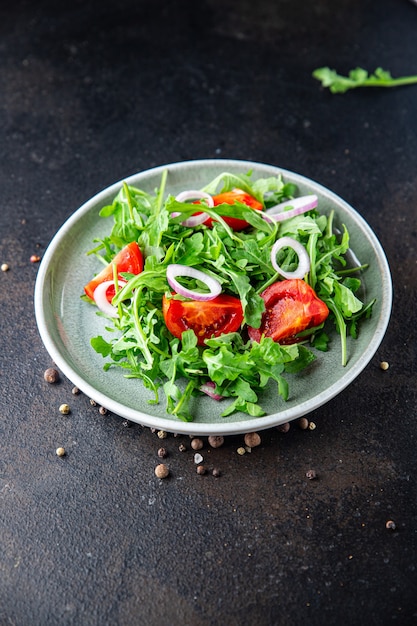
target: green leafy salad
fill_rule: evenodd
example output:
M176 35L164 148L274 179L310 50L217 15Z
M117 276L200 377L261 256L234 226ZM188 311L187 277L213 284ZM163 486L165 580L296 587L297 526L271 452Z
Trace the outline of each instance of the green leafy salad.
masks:
M111 205L103 207L99 215L110 222L108 236L94 240L94 247L88 254L98 257L104 268L95 277L87 275L84 299L98 306L97 315L104 317L106 333L91 339L92 348L106 359L103 369L120 368L128 379L138 378L152 393L152 403L166 402L166 413L185 421L192 421L195 398L204 394L211 396L224 417L238 411L254 416L263 416L262 393L266 386L276 388L277 400L283 402L289 398L291 375L309 367L319 351L333 350L330 331L335 328L340 337L341 368L348 362L347 336L357 337L359 320L370 315L373 302L362 302L361 276L366 267L353 267L349 261L349 234L345 226L335 227L333 211L328 216L319 212L317 195L299 196L296 185L284 181L281 175L253 180L251 172L239 175L223 173L198 191L188 190L176 196L167 193L167 174L165 170L158 189L151 193L124 183Z

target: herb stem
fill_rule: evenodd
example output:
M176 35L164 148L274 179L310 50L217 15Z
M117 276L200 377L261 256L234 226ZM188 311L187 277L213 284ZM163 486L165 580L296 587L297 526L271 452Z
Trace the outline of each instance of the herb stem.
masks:
M116 263L112 263L113 275L114 286L115 290L115 294L117 294L119 290L118 274L117 267ZM118 314L120 320L122 317L122 312L123 314L122 307L120 300L117 305L118 309Z
M142 288L138 288L135 293L133 300L133 310L134 316L135 326L137 333L141 350L146 362L145 369L151 369L153 365L153 358L148 346L145 334L144 334L143 330L139 316L139 300L142 292Z
M101 244L90 250L85 254L88 256L95 254L100 261L105 265L107 265L107 261L106 260L103 256L99 255L98 254L99 251L104 249L105 247L103 243L101 243Z
M269 280L262 284L262 286L257 289L256 292L259 295L268 287L272 284L276 282L279 278L279 273L277 272L272 275L272 276Z
M133 205L129 187L126 182L123 182L123 188L126 198L128 206L130 218L134 223Z
M156 212L159 214L163 205L163 202L168 172L167 170L164 170L162 174L160 187L159 188L157 198Z
M358 67L350 71L347 76L341 75L327 66L315 69L312 76L321 82L323 87L329 88L332 93L344 93L349 90L364 87L376 87L389 88L415 84L417 83L417 75L405 76L393 78L390 72L380 67L376 68L375 72L370 74L365 69Z
M341 361L343 368L347 363L347 328L342 314L338 307L334 303L330 298L323 298L328 306L333 312L335 316L337 326L339 331L341 343Z
M307 246L307 251L310 258L310 268L308 281L313 290L315 288L317 279L316 270L316 249L318 238L318 233L314 233L310 235Z
M362 265L349 268L342 270L337 270L335 273L339 276L343 276L352 274L363 271L369 267L369 264L362 264Z
M361 86L374 87L395 87L413 84L417 84L417 76L408 76L396 78L386 79L386 80L371 76L371 77L364 82Z
M333 233L333 232L334 210L332 210L329 215L327 219L326 232L326 238L328 238L332 237Z
M191 396L192 392L196 386L196 382L192 379L190 379L180 399L173 410L172 413L182 419L185 419L186 421L190 421L181 411L184 404L188 401Z

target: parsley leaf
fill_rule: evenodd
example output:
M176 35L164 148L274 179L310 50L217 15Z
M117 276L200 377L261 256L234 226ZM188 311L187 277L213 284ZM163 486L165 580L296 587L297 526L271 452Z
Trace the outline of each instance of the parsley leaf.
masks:
M378 67L373 74L369 74L365 69L358 67L351 70L347 76L340 75L334 70L328 67L322 67L314 70L313 77L320 81L323 87L329 88L332 93L344 93L349 90L361 87L395 87L413 84L417 83L417 75L393 78L390 72Z

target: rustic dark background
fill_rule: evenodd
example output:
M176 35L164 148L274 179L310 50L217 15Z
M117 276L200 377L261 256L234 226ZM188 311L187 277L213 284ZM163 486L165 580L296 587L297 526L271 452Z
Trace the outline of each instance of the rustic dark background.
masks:
M0 6L0 261L11 267L0 278L0 623L9 626L63 625L240 626L413 623L417 620L416 523L416 348L417 86L394 89L362 89L338 97L322 89L311 75L316 66L329 65L344 73L356 66L388 69L396 76L417 73L417 7L407 0L318 0L311 2L296 0L151 0L89 1L16 0ZM248 455L237 455L242 437L228 437L221 449L202 449L208 466L220 468L221 476L197 476L188 437L169 437L162 442L169 451L170 478L161 482L153 475L161 442L155 433L108 414L103 417L84 395L72 396L72 383L64 378L56 385L45 384L42 373L52 363L38 335L33 308L33 292L38 264L29 261L32 254L41 256L53 235L77 207L106 186L140 170L180 160L221 157L262 161L298 172L331 188L354 206L373 227L387 253L394 281L394 306L389 329L373 361L349 388L310 417L317 429L304 431L294 424L286 435L275 429L262 433L262 444ZM63 417L57 409L62 402L71 404L71 414ZM54 450L64 445L67 455L58 459ZM389 371L380 370L380 360L389 361ZM314 481L305 476L310 468L318 474ZM395 530L386 529L387 520L395 521Z

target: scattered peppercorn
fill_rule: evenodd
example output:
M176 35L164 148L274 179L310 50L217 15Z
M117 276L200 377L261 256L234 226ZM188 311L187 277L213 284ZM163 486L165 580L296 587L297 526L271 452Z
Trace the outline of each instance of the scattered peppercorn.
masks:
M122 423L123 427L128 428L130 428L132 424L129 420L124 420Z
M201 465L198 465L196 469L196 471L198 475L202 475L206 474L206 470L205 466Z
M62 447L58 447L56 450L56 455L60 457L64 456L66 453L65 449Z
M389 363L385 361L382 361L380 364L380 369L384 371L388 370L389 366Z
M396 525L394 521L392 520L388 520L385 525L387 529L391 530L395 530L396 529Z
M38 255L33 254L32 256L31 254L30 261L32 263L36 263L40 261L41 259L42 258Z
M245 434L244 439L245 444L249 447L252 448L260 445L261 441L261 438L259 434L255 432L251 432L253 433L249 433Z
M55 383L59 380L60 376L58 371L55 369L51 367L52 368L47 368L44 373L44 380L49 383L51 384Z
M287 433L290 429L290 423L288 422L282 424L277 426L277 428L280 432Z
M224 443L224 437L222 436L209 436L208 438L208 442L211 447L216 448L221 447Z
M199 453L196 453L194 456L194 460L195 464L201 464L203 460L203 456Z
M7 263L3 263L1 266L1 271L6 272L9 270L9 265Z
M70 406L67 404L65 403L60 405L59 410L60 413L66 415L70 413Z
M107 409L105 407L101 406L100 405L99 412L102 415L106 415L107 413Z
M213 468L212 473L213 476L215 477L219 477L221 476L221 472L219 468Z
M160 464L155 467L155 474L157 478L163 479L169 476L169 469L167 465L163 463Z
M182 443L181 443L178 448L180 452L185 452L187 450L186 446Z
M163 447L162 447L160 448L159 448L157 453L159 458L165 458L169 455L168 454L167 450Z
M199 450L203 448L203 444L204 445L202 440L198 438L193 438L191 442L191 448L194 450Z
M307 418L303 417L298 420L298 424L299 426L302 430L306 430L309 426L309 422Z
M79 388L75 386L72 389L72 394L74 395L78 395L80 392Z
M308 426L309 429L312 430L316 429L316 425L315 423L311 421Z
M93 399L91 397L89 401L91 406L97 406L97 402Z
M163 439L167 438L167 432L163 430L159 430L157 433L157 435L159 439Z
M237 449L237 453L242 456L246 453L246 449L243 447L238 447Z
M313 480L317 478L317 475L315 470L314 469L310 469L306 472L306 476L309 480Z

